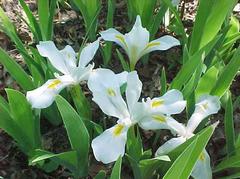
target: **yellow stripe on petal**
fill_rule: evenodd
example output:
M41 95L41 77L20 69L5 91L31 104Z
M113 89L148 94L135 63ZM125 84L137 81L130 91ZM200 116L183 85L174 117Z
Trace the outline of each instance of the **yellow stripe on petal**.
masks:
M55 89L57 86L57 85L61 84L61 81L58 79L56 79L52 81L53 82L49 84L47 88L51 89Z
M208 103L206 103L202 105L205 110L207 110L208 106Z
M199 157L199 160L204 161L205 160L205 156L204 152L202 152Z
M115 38L121 42L121 43L127 47L127 45L123 36L121 35L115 35Z
M166 117L159 115L153 115L152 118L157 121L163 123L167 122L166 121Z
M154 100L151 105L153 109L154 108L161 106L164 102L164 100Z
M110 96L116 96L116 92L111 88L108 88L107 90L107 94Z
M124 128L124 126L120 124L117 124L115 127L113 132L114 136L119 136L122 132Z
M156 46L160 45L160 42L151 42L147 44L145 48L146 49Z

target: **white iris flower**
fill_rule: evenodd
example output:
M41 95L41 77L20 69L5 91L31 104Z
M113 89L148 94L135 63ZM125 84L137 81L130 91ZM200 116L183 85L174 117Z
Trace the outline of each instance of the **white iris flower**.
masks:
M217 113L220 108L220 102L218 97L214 96L206 95L204 95L200 97L198 101L195 105L195 110L188 122L186 127L180 123L175 124L178 121L176 121L168 126L172 128L173 132L178 134L178 137L170 139L170 140L165 143L157 150L156 155L159 156L168 154L169 152L173 150L178 146L180 145L193 136L194 136L193 132L204 118L208 117L209 115ZM196 164L195 165L191 175L196 179L211 179L212 175L210 163L210 158L206 150L204 148L204 150L199 157Z
M138 122L144 112L142 109L142 103L139 103L138 100L140 96L142 88L142 84L139 79L136 71L130 72L132 73L123 72L119 74L114 74L111 70L105 69L97 69L92 72L89 78L88 83L88 88L92 91L93 95L93 101L95 101L104 113L110 116L116 117L118 119L117 124L110 128L106 130L100 135L93 140L91 146L92 146L94 155L97 160L102 162L106 164L117 160L119 156L123 156L125 152L125 146L127 138L127 132L130 127ZM125 83L127 83L126 92L126 103L121 94L120 87Z
M146 113L145 115L139 123L139 124L142 128L146 130L167 129L172 129L171 125L172 126L178 126L178 124L180 124L169 115L177 114L181 113L185 108L187 102L183 100L183 96L181 92L177 90L173 89L164 94L163 96L151 99L147 98L146 102L143 102L146 110L145 109Z
M56 74L56 79L50 79L44 84L38 88L32 91L28 91L26 96L28 100L31 104L33 108L46 108L51 105L54 101L56 96L61 90L70 85L79 84L82 80L87 80L95 64L88 64L93 58L99 46L99 39L94 42L89 44L83 49L81 53L79 62L77 62L77 55L71 46L67 45L63 50L58 50L53 42L51 41L40 42L37 48L41 56L48 58L51 63L57 70L63 74L63 75Z
M129 33L123 34L113 28L111 28L105 31L100 32L101 37L106 41L112 41L116 43L122 47L125 51L127 54L129 58L131 70L134 70L136 64L139 59L144 55L153 51L158 50L166 50L174 46L180 45L180 42L175 38L171 36L167 35L164 36L150 42L149 43L150 37L149 31L145 28L142 27L141 19L140 16L137 16L136 21L132 29Z

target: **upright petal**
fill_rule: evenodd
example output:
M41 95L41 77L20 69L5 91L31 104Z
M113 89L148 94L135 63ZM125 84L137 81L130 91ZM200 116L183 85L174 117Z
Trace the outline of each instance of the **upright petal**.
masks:
M152 113L159 113L166 114L168 115L181 113L184 109L186 105L186 101L183 100L183 96L181 92L177 90L174 89L167 92L167 93L162 96L157 98L153 98L152 100L148 99L146 103L146 105L148 105L150 111L152 111Z
M134 72L129 73L127 77L127 81L126 96L128 106L130 113L132 113L136 103L137 103L140 97L142 89L142 83L139 79L138 75L136 71L132 71Z
M128 53L127 51L130 61L130 63L134 63L134 64L141 58L142 54L142 52L148 43L149 41L149 31L145 28L142 27L141 19L140 16L137 16L136 21L132 29L129 33L125 34L125 40L128 47Z
M83 67L79 66L73 69L71 73L72 78L74 79L75 83L80 83L81 81L88 80L89 77L94 67L94 64L90 64L85 67Z
M220 102L218 97L216 96L206 95L202 95L199 99L195 106L195 110L188 122L187 127L190 132L194 132L194 131L202 120L212 114L214 114L218 112L220 108Z
M142 55L149 53L153 51L160 50L167 50L175 46L181 45L180 44L179 40L178 40L175 38L171 36L167 35L164 36L159 38L148 43L145 47Z
M69 51L69 47L68 47L64 50L61 52L56 48L55 44L51 41L43 41L45 42L40 42L40 44L36 46L41 56L46 57L47 57L53 66L58 70L64 74L68 74L70 73L70 69L68 69L68 63L72 63L72 61L71 60L67 60L65 59L65 55L61 54L64 52Z
M168 154L170 152L179 146L186 141L186 139L182 137L177 137L179 138L173 138L164 143L163 145L159 147L155 154L155 156L160 156Z
M118 124L105 131L100 135L94 139L93 140L91 145L93 150L94 155L97 161L100 161L104 163L105 164L107 164L117 160L119 156L123 156L125 152L125 146L127 138L127 132L128 128L120 124Z
M126 52L128 52L128 48L126 43L125 36L115 29L111 28L108 28L110 29L100 32L101 37L106 41L111 41L116 43L122 47Z
M97 40L93 42L88 44L87 46L83 48L81 53L80 56L79 65L80 67L84 67L92 60L95 55L97 50L98 50L99 46L99 43L100 39L98 38Z
M127 80L128 72L124 71L123 72L116 74L120 87L121 86L125 83L127 82Z
M68 45L62 50L60 50L60 52L62 55L65 61L65 66L66 64L67 69L75 68L76 66L77 61L76 54L72 47Z
M34 90L30 91L28 91L26 97L29 102L32 106L34 108L46 108L50 106L54 101L57 94L64 88L72 83L70 79L66 76L64 76L59 79L53 79L49 80L44 84L38 88Z
M128 109L127 108L126 104L121 95L120 88L120 80L118 79L119 75L114 74L111 70L105 69L97 69L92 72L89 78L88 82L88 86L91 91L92 91L93 95L93 99L99 106L105 114L119 118L124 118L129 117Z
M212 172L210 164L210 158L206 150L204 148L204 150L200 155L200 156L195 165L191 174L191 176L195 179L212 179Z

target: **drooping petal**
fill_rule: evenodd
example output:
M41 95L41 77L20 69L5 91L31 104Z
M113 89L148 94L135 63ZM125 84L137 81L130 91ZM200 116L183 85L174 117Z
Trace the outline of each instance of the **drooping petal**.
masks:
M175 46L181 45L180 44L179 40L178 40L175 38L171 36L167 35L164 36L159 38L148 43L145 47L142 55L149 53L153 51L160 50L167 50Z
M93 99L99 106L105 114L119 118L124 118L129 117L128 109L127 108L126 104L121 95L120 88L120 81L122 84L122 80L118 79L119 75L114 74L111 70L105 69L97 69L92 72L88 80L88 86L91 91L92 91L93 95Z
M195 110L188 122L187 127L190 132L194 132L194 131L203 119L207 117L212 114L214 114L218 112L220 108L220 102L218 97L216 96L206 95L202 95L199 99L195 106Z
M133 109L138 101L140 97L142 89L142 82L140 80L136 71L132 71L134 72L130 72L127 77L127 81L126 96L128 107L131 114L132 114L133 110Z
M64 88L72 83L71 79L68 78L70 77L64 76L60 77L62 78L56 79L51 79L49 80L44 84L38 88L31 91L28 91L26 97L29 102L32 106L33 108L37 108L41 109L42 108L46 108L50 106L54 101L57 94Z
M127 138L127 132L128 128L120 124L117 124L111 128L106 130L100 135L94 139L93 140L91 145L93 150L94 155L97 161L100 161L106 164L113 162L117 160L119 156L123 156L125 152L125 146Z
M184 109L186 105L186 101L183 100L183 96L181 92L177 90L174 89L167 92L167 93L162 96L157 98L153 98L152 100L148 99L147 102L146 102L153 114L154 113L159 113L166 114L168 115L181 113Z
M68 45L62 50L60 50L60 54L61 53L63 57L66 62L65 65L66 65L68 69L75 68L76 66L77 61L76 54L72 47Z
M191 176L195 179L212 179L212 172L210 164L210 158L206 150L204 148L204 150L200 155L200 156L195 165L191 174Z
M97 40L93 42L88 44L87 46L83 48L81 53L80 56L79 65L80 67L84 67L92 60L96 53L99 47L99 43L100 39L98 38Z
M67 60L66 61L65 56L69 56L68 55L64 55L62 54L63 52L61 52L56 48L55 44L51 41L43 41L45 42L40 42L40 44L36 46L41 56L46 57L47 57L53 66L58 70L64 74L68 74L70 73L70 69L68 69L68 63L72 63L72 60ZM69 51L69 47L68 47L64 50L63 50L64 52L68 51Z
M134 63L134 64L141 58L142 54L142 52L148 43L149 41L149 31L145 28L143 28L139 14L136 18L135 24L134 25L132 29L129 33L125 34L125 40L128 47L128 51L127 51L130 61L130 63Z
M155 154L155 156L160 156L168 154L170 152L180 145L186 141L186 139L182 137L176 137L178 138L173 138L164 143L163 145L159 147Z
M122 47L125 51L128 51L128 47L126 43L125 36L118 31L112 28L108 28L110 29L100 32L101 37L106 41L111 41L116 43Z
M176 120L169 116L166 116L158 114L147 116L138 122L139 126L146 130L151 130L164 129L168 129L172 131L174 133L176 133L180 135L182 134L182 136L185 132L186 131L185 126L178 122Z

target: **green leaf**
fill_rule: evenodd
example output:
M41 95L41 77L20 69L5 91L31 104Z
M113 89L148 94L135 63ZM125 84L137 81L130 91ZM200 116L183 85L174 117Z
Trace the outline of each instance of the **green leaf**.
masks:
M23 152L27 154L27 153L31 152L32 148L32 144L28 137L19 127L12 118L8 112L5 108L0 108L0 128L2 129L10 135L15 140L16 140L18 145Z
M73 100L75 106L81 118L87 119L90 120L92 119L91 107L89 102L84 94L84 93L79 85L75 85L77 86L73 86L70 90L70 93Z
M170 160L170 158L168 156L164 155L165 156L160 156L150 159L141 160L139 163L141 172L141 175L143 179L148 179L153 177L153 175L158 168L159 168L161 162L162 163L164 161L169 162Z
M134 127L136 126L133 126L128 130L127 139L127 154L133 158L134 160L138 162L140 159L143 153L143 149L142 142L139 130L137 127L136 128L137 130L135 135L135 129Z
M32 165L36 163L40 162L47 159L51 159L52 160L59 165L62 165L67 168L74 173L77 172L77 164L78 164L77 160L77 156L76 151L70 151L64 152L57 154L56 154L46 151L38 149L36 150L35 151L35 155L29 160L29 164Z
M40 147L40 131L35 130L38 129L39 129L40 124L38 120L36 120L32 112L32 110L31 106L28 102L24 95L18 91L10 89L6 89L6 92L8 97L9 105L12 117L14 121L19 127L25 133L27 137L30 141L33 147L37 148Z
M72 149L77 151L78 160L78 164L79 176L83 176L87 175L88 162L89 144L89 135L87 129L84 124L82 120L75 110L72 107L63 97L57 95L56 99L57 105L63 120L65 127L67 131L68 137L70 141Z
M119 157L114 166L111 174L110 179L121 179L121 169L122 161L122 157Z
M57 0L51 0L50 2L49 13L48 24L48 28L46 38L46 40L51 40L53 35L54 21L55 10L56 8Z
M224 95L224 94L229 88L240 67L240 48L238 48L231 60L225 67L219 77L217 81L215 86L213 88L211 92L212 95L215 95L220 97Z
M219 162L221 163L217 165L213 171L213 172L217 172L230 168L239 168L240 166L240 155L235 155L228 158L226 158L221 162Z
M36 19L31 11L27 5L24 0L19 0L20 4L22 7L27 17L29 22L28 24L30 28L30 29L34 35L34 37L35 37L37 41L41 41L42 40L41 31L38 23Z
M217 80L217 78L219 70L215 67L214 66L210 68L201 78L198 84L195 92L196 98L196 99L203 94L209 94L211 91Z
M33 83L28 75L15 60L10 57L1 47L0 49L0 62L7 70L11 75L24 90L30 90L34 88Z
M96 176L95 175L94 179L105 179L106 177L106 172L104 170L100 170Z
M234 126L233 111L233 107L232 102L231 93L229 92L228 98L225 110L224 122L224 126L226 139L226 144L227 152L228 156L230 156L234 154L235 150L235 135Z
M130 71L130 67L128 63L128 61L127 63L120 51L116 49L117 55L118 55L118 59L119 59L121 64L124 71Z
M212 124L214 125L208 127L206 131L205 129L204 132L196 136L196 137L179 156L174 162L163 178L165 179L180 178L189 178L190 175L194 166L198 159L201 154L206 146L216 126L216 124Z
M39 0L38 3L38 10L39 22L43 38L43 40L47 40L48 26L48 20L50 11L49 10L49 0Z
M190 49L190 54L194 54L196 52L212 40L213 40L219 31L225 19L233 7L234 3L235 5L235 0L221 0L217 1L213 0L201 0L200 3L195 21L191 40Z
M5 13L1 7L0 8L0 16L1 26L0 26L5 33L9 36L11 40L15 43L16 47L22 55L29 69L31 65L35 65L37 66L36 62L32 60L31 56L27 54L29 53L28 52L25 47L25 46L19 37L18 38L17 32L14 25L13 25L11 21Z
M187 83L188 81L192 76L192 75L196 70L203 62L203 61L208 54L212 49L217 41L219 37L217 38L216 38L199 51L195 54L194 55L189 57L189 59L181 68L177 75L173 80L171 85L171 89L181 89L183 85Z

